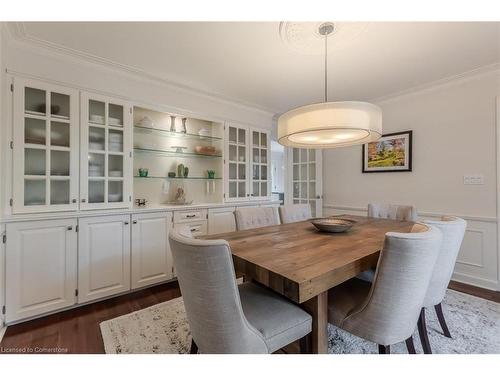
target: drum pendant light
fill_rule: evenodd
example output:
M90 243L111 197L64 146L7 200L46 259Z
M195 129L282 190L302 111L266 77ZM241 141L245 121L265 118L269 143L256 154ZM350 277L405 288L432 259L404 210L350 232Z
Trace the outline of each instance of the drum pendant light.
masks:
M285 146L297 148L311 148L311 149L340 147L366 143L374 141L380 138L382 134L382 110L377 106L368 102L352 101L328 102L328 68L327 64L328 50L328 37L334 30L334 23L324 23L319 26L319 34L325 37L325 83L324 102L299 107L291 110L281 115L278 120L278 142Z

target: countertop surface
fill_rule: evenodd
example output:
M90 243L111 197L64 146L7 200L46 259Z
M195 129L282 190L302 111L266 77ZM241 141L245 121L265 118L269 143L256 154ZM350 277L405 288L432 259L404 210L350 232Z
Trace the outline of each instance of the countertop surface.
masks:
M0 224L16 222L39 220L61 219L87 217L115 215L123 215L175 211L180 211L200 209L222 208L227 207L250 206L254 206L266 204L279 204L278 200L257 200L253 201L230 202L208 203L196 203L188 205L173 205L163 204L147 205L144 207L139 207L135 206L131 208L113 209L99 209L83 210L59 212L33 213L6 215L0 218Z

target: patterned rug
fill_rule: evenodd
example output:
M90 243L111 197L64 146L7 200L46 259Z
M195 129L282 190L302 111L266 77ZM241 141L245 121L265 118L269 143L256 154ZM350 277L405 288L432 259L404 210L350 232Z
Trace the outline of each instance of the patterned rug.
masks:
M190 344L190 336L189 327L186 317L182 297L172 300L110 320L102 322L100 326L106 353L110 354L121 353L151 353L180 354L189 352ZM500 354L500 304L458 292L448 290L443 306L444 313L453 338L449 339L443 336L433 308L427 311L427 321L430 340L434 353L447 354L454 354L491 353ZM374 344L361 339L329 324L328 329L328 352L334 354L347 354L378 353L378 347ZM391 353L407 353L405 343L400 343L391 347ZM423 353L417 331L413 335L417 353Z

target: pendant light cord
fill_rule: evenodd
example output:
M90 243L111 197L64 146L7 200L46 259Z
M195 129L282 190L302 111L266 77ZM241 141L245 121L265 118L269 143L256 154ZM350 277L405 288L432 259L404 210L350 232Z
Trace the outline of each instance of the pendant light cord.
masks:
M328 39L328 34L325 34L325 62L324 60L325 67L324 72L325 70L325 86L324 99L325 103L328 102L328 84L327 77L328 69L327 64L328 48L327 37Z

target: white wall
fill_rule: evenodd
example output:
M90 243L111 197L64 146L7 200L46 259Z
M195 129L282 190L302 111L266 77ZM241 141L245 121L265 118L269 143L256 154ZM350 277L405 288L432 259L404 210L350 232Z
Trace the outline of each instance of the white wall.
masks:
M500 71L495 71L458 79L413 93L400 96L378 103L382 107L384 133L408 130L413 130L413 172L362 174L361 170L362 156L361 146L342 148L324 151L324 199L326 212L363 212L370 201L415 204L423 218L445 213L462 216L468 219L468 228L454 274L454 279L493 289L498 289L498 255L496 225L496 150L495 140L496 98L499 94ZM484 176L484 185L463 185L463 176L467 174L480 174Z

